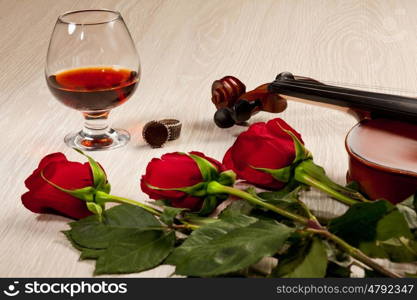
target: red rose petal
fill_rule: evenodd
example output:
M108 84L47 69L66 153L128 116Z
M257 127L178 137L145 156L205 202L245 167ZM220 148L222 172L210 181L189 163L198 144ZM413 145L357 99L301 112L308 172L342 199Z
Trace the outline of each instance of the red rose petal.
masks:
M43 169L49 164L57 162L68 162L68 161L64 154L59 152L60 153L56 153L50 154L44 157L40 162L37 169L35 169L31 175L25 180L25 186L30 189L37 186L42 183L43 180L40 175L42 169Z
M304 143L300 134L283 120L279 118L276 118L271 120L266 123L266 128L273 134L277 136L282 138L287 139L292 142L292 138L286 132L282 130L282 128L291 131L304 145Z
M174 207L188 208L192 210L199 210L204 200L201 198L190 196L184 192L168 190L159 190L149 187L148 185L164 189L168 189L183 188L193 186L203 181L200 169L197 164L190 156L179 153L169 153L164 155L159 159L154 158L149 163L146 169L146 173L142 176L140 184L143 192L149 195L150 199L160 200L164 199L169 200ZM206 156L202 152L190 152L190 153L201 157L212 163L219 171L223 170L222 164L216 160Z
M49 164L55 162L68 162L67 158L66 157L63 153L59 152L55 153L53 153L46 156L41 160L39 164L38 169L42 169L48 165Z
M147 185L152 185L148 182L147 182L144 175L141 179L141 190L145 193L152 199L156 200L171 199L180 199L184 197L186 193L178 191L173 191L159 190L151 188Z
M85 202L62 191L53 186L41 177L41 171L48 180L61 187L67 189L77 189L93 185L93 179L91 169L88 163L80 164L82 163L68 161L63 153L54 153L43 158L40 163L38 168L25 180L25 184L30 190L21 197L23 205L30 210L37 213L54 213L78 219L86 216L91 215L86 206Z
M69 162L59 162L55 163L52 163L46 166L43 170L44 177L55 184L63 188L68 189L77 189L82 188L88 186L93 186L93 178L91 170L89 163Z
M59 198L55 198L55 201L51 201L49 193L45 194L42 192L37 191L35 192L29 191L21 196L21 199L24 206L31 211L37 213L50 213L57 214L65 216L76 219L80 219L88 216L92 214L87 208L85 202L81 200L64 193L58 195Z
M173 207L182 208L187 208L191 210L192 211L199 211L201 208L203 203L203 199L198 197L189 196L181 199L172 200L170 203Z
M232 155L232 147L228 149L223 159L223 164L226 170L234 170L236 169L233 162Z
M275 179L270 175L264 172L257 170L251 167L275 169L281 169L291 164L295 157L295 150L292 138L283 129L292 131L302 142L301 136L282 119L277 118L265 123L256 123L250 126L248 130L240 134L231 148L226 153L223 159L223 163L227 168L235 171L238 177L263 188L278 189L282 188L285 184Z
M202 181L202 177L199 169L196 163L191 158L186 155L175 153L169 153L162 156L161 159L154 159L148 164L145 176L145 181L153 186L164 188L178 188L192 186Z

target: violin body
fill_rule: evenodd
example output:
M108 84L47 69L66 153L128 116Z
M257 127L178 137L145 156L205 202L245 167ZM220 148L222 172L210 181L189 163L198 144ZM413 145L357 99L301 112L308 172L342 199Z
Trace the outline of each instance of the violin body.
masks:
M363 120L352 128L348 134L345 141L345 146L349 156L349 170L347 174L347 182L354 181L359 183L363 192L367 194L371 199L386 199L393 203L397 203L417 192L417 124L408 123L396 120L378 118L376 119L367 119Z

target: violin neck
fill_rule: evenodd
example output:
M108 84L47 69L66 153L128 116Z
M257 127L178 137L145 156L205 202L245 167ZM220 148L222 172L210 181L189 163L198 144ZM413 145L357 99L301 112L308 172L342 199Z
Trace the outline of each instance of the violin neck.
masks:
M300 99L343 107L349 108L355 110L368 112L376 116L399 119L404 119L408 121L417 122L417 98L406 97L397 95L385 94L323 84L313 79L309 79L304 77L291 77L281 78L278 75L277 79L268 86L269 92L289 96Z

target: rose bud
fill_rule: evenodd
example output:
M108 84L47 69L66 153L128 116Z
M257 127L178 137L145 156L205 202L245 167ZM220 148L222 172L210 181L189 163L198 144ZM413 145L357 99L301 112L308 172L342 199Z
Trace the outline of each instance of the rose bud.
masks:
M33 212L38 213L49 213L62 215L76 219L80 219L92 214L88 209L84 201L51 185L47 180L65 189L80 189L92 186L94 181L92 172L89 164L76 162L68 161L65 155L61 153L53 153L43 158L39 164L38 168L25 180L25 184L29 191L22 195L21 199L24 206Z
M198 152L191 152L188 154L178 152L165 154L159 159L155 158L151 160L146 169L146 173L141 177L141 188L144 193L148 194L151 199L158 200L167 200L171 206L179 208L185 208L193 211L197 211L202 215L208 214L214 209L217 204L217 200L224 198L219 195L208 195L206 190L208 182L217 181L225 185L233 185L236 175L232 172L223 172L223 167L221 163L214 159L206 156L202 153Z
M212 212L217 205L218 200L225 200L229 194L245 200L252 204L277 213L290 219L298 221L307 226L317 226L315 223L301 216L296 215L284 209L266 202L254 194L233 187L236 175L232 170L222 171L224 169L219 162L199 152L192 152L188 154L178 152L165 154L159 159L153 158L147 167L146 174L141 177L141 185L142 191L149 195L151 199L159 200L163 200L172 206L197 211L199 215L206 215ZM203 218L195 219L195 216L187 215L188 220L194 222L207 221L209 219ZM203 225L208 223L202 222Z
M248 130L240 134L231 148L226 153L223 160L225 167L232 170L236 173L238 178L243 179L253 184L263 188L272 189L281 189L286 183L275 178L270 174L257 168L279 169L284 168L292 164L296 156L296 153L293 139L285 130L290 130L302 143L301 135L288 125L284 120L277 118L265 123L256 123L250 126Z
M152 207L137 201L109 194L111 187L107 179L106 173L99 163L89 156L79 150L73 149L88 158L88 163L83 163L68 161L64 154L60 153L50 154L42 159L37 169L26 179L25 184L29 191L24 194L21 198L24 206L33 212L38 213L49 213L61 215L76 219L80 219L93 214L98 215L98 219L102 221L103 213L105 209L105 203L110 202L128 204L138 206L150 213L155 215L160 216L161 212Z
M233 145L226 153L223 160L225 167L234 171L237 175L237 177L257 186L268 189L279 190L285 187L290 190L301 184L312 186L321 190L344 203L351 205L358 201L366 201L363 195L349 188L344 187L333 182L325 173L324 169L314 163L311 153L304 147L301 135L292 128L282 119L277 118L264 123L256 123L250 126L248 130L240 134Z

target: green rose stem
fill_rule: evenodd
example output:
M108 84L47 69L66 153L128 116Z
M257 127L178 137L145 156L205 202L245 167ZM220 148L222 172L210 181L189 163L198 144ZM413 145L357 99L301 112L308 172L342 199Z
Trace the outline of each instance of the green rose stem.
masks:
M156 216L160 217L162 214L162 212L150 206L140 202L126 198L108 194L104 192L100 191L96 191L95 198L96 202L100 204L103 204L109 202L113 202L123 204L128 204L137 206L142 208L148 212ZM178 228L184 228L194 230L199 228L199 226L187 222L183 220L178 220L184 225L178 225ZM175 225L172 227L176 227Z
M174 227L179 228L183 228L192 230L196 230L201 227L198 225L192 224L187 222L183 220L178 220L184 225L174 225Z
M335 235L326 230L319 230L311 228L308 228L305 230L314 234L318 234L323 236L337 244L341 248L346 251L349 255L365 264L373 269L378 272L389 277L394 278L402 278L399 275L385 268L377 263L358 249L350 245Z
M347 205L351 206L357 203L362 202L371 202L360 194L360 193L345 187L339 185L335 183L329 178L327 176L322 168L314 163L312 160L306 160L296 165L294 172L294 176L295 180L301 183L311 186L320 190L326 193L337 200Z
M158 210L157 210L152 207L137 201L117 196L108 194L104 192L100 191L96 191L95 199L98 204L103 204L107 202L112 202L124 204L129 204L137 206L142 208L152 214L157 216L161 216L162 213Z
M228 194L236 196L246 200L252 204L261 206L267 209L275 212L283 216L298 222L306 226L310 226L310 220L302 216L289 212L283 209L273 205L265 202L254 196L242 190L227 186L225 186L215 181L213 181L208 184L207 189L208 194Z
M299 172L296 176L296 180L307 185L314 187L326 193L332 197L345 204L350 206L355 204L359 202L360 201L358 201L346 196L343 194L331 188L330 187L314 178L303 172Z
M332 241L354 258L384 275L394 278L400 278L399 275L386 269L371 259L358 249L350 245L324 228L310 212L307 214L311 217L308 218L292 213L271 204L265 202L253 195L241 190L231 187L222 185L214 180L207 185L207 192L210 194L227 194L236 196L245 200L255 205L258 205L262 207L275 212L294 221L306 226L306 231L312 233L321 235ZM307 207L304 204L303 208L309 211Z

